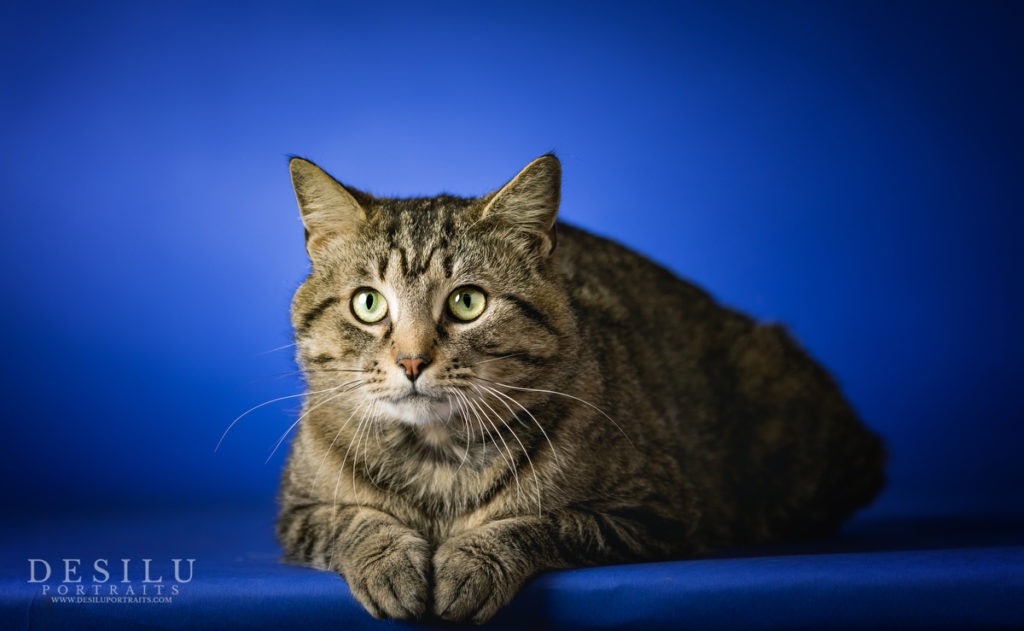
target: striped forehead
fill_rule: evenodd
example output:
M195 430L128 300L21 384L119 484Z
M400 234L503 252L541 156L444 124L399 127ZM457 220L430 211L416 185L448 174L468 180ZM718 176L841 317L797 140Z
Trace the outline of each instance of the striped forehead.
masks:
M423 277L432 268L439 269L446 279L452 277L453 259L451 241L465 208L465 199L439 197L433 198L394 200L379 212L378 219L384 247L377 254L377 270L379 278L410 282Z

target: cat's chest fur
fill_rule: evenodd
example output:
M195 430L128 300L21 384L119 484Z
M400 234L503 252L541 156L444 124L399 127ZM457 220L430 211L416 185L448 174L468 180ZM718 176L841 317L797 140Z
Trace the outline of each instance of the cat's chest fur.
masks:
M352 414L343 408L313 413L299 432L289 467L296 487L312 490L319 502L344 505L353 504L385 510L415 527L432 541L438 543L492 519L552 509L558 506L558 493L552 490L556 465L547 448L535 450L526 466L512 465L510 453L495 437L469 439L442 423L430 423L415 427L399 424L389 424L366 434L335 431L341 421ZM563 450L563 457L571 457L571 450Z

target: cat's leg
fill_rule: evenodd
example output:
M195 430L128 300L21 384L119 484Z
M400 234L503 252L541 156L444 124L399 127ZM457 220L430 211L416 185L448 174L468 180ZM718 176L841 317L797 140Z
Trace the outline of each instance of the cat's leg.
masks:
M313 502L285 504L278 519L277 532L289 561L338 572L346 581L354 597L376 618L416 619L427 611L431 549L425 538L390 515L371 508L352 505L336 506Z
M671 543L684 528L677 522L670 522L650 514L634 520L635 511L629 516L583 510L562 509L542 516L523 516L494 521L456 535L441 545L433 556L434 588L432 609L435 614L449 621L472 621L479 624L488 620L515 596L528 579L541 571L663 557L680 551L679 545ZM674 538L665 532L666 527L675 530Z

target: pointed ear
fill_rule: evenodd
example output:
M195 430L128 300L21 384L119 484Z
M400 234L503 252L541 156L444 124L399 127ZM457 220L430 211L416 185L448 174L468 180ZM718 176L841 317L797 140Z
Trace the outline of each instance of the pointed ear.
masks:
M555 225L560 199L561 168L559 160L552 154L547 154L534 160L502 188L486 197L484 207L479 216L479 220L493 217L513 226L519 227L538 239L539 250L545 257L553 251L555 244Z
M365 210L347 189L315 164L304 159L295 157L289 163L292 182L305 230L307 251L312 259L316 251L331 239L344 235L354 233L367 216Z

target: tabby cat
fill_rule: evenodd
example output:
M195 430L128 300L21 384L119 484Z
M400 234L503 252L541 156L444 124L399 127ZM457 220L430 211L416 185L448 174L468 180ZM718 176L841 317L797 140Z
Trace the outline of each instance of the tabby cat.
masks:
M451 621L485 622L510 601L531 576L552 569L683 557L716 548L827 536L883 486L884 449L879 439L860 423L830 376L777 325L759 325L639 254L556 220L560 197L561 163L551 154L534 160L502 188L482 197L379 198L341 184L308 160L292 158L290 168L313 270L295 294L292 309L298 363L308 384L307 397L281 483L277 532L289 561L340 573L359 602L374 616L413 619L432 614Z

